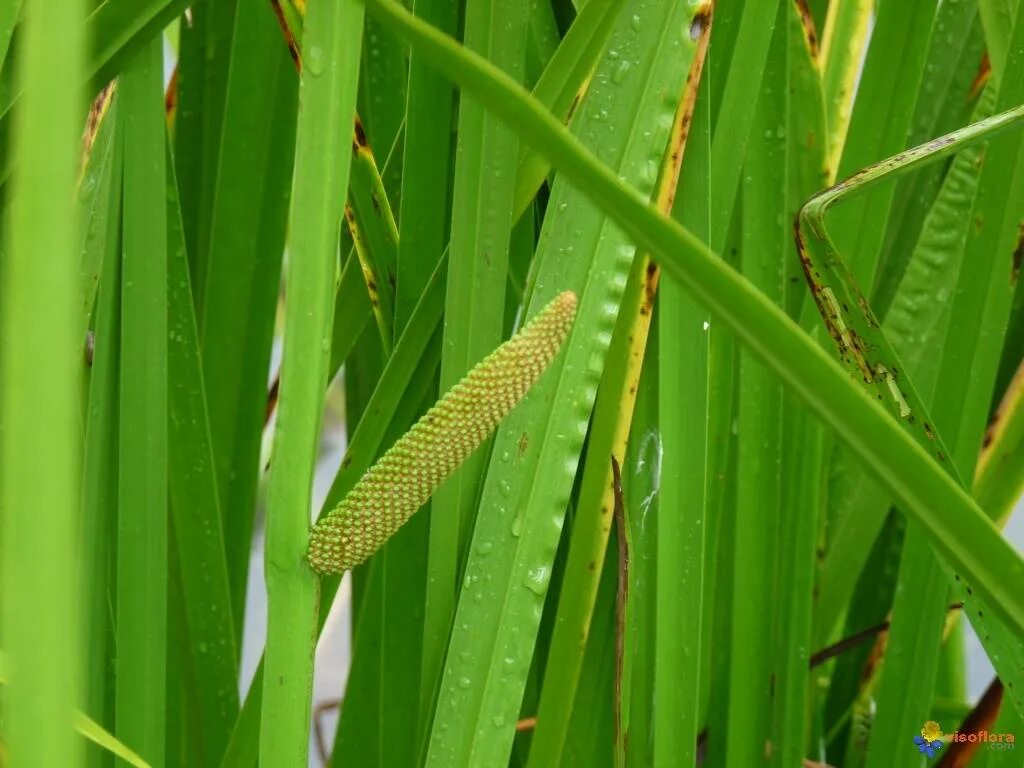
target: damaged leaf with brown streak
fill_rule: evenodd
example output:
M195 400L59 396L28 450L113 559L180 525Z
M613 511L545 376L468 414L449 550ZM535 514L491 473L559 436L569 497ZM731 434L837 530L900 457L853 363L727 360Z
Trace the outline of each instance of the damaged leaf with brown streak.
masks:
M796 245L805 276L823 321L838 350L839 357L854 379L891 412L907 432L928 452L942 462L946 472L964 487L956 468L947 458L950 454L935 427L921 398L909 378L901 376L902 363L885 335L852 273L833 243L825 226L825 215L830 205L849 196L989 137L998 132L1018 125L1024 116L1024 105L958 130L871 166L815 196L803 206L795 223ZM1024 700L1019 692L1024 681L1024 652L1001 623L992 624L993 610L959 574L951 573L955 596L964 602L970 619L1002 679L1010 681L1010 702L1024 715Z
M902 373L903 367L846 263L831 240L825 225L825 215L831 205L852 195L863 192L880 182L887 181L1017 125L1024 116L1024 105L979 122L896 155L860 171L810 199L801 209L793 228L796 246L808 285L826 328L836 344L840 359L856 380L892 414L927 452L945 464L947 470L956 477L956 472L947 462L948 452L928 416L928 412L913 385Z

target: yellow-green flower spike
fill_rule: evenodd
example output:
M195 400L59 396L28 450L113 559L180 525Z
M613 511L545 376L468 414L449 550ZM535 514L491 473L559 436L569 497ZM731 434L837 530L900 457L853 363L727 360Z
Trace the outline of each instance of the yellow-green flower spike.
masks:
M372 555L426 502L439 485L494 431L501 420L525 395L559 351L572 326L576 309L576 296L572 291L562 292L516 335L480 362L442 398L369 469L340 504L317 522L312 531L308 549L309 564L319 573L338 573L356 566Z

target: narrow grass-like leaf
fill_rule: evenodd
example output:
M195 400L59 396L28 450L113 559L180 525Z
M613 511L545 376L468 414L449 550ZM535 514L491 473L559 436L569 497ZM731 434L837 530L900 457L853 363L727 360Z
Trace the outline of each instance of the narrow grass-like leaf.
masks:
M399 251L397 263L398 275L395 299L395 327L400 334L444 250L447 239L447 214L450 195L452 110L455 92L450 83L411 52L409 64L401 198ZM411 8L415 14L447 34L454 35L457 31L458 4L445 0L415 0Z
M827 141L826 168L831 169L830 181L834 181L845 141L851 115L851 107L864 52L870 36L870 19L875 3L871 0L836 0L828 2L828 10L822 33L820 60L822 64L822 82L826 111Z
M446 391L502 340L504 329L504 309L519 139L477 101L463 98L459 104L458 132L453 185L447 295L444 322L444 338L439 388ZM475 454L439 489L433 506L446 512L432 515L430 522L423 669L423 696L431 696L441 678L445 644L454 613L457 580L480 491L487 450ZM522 83L530 8L526 3L493 4L485 0L467 0L465 11L463 42L517 81Z
M119 112L124 134L123 246L119 450L120 459L117 612L117 681L116 734L151 762L162 761L165 747L164 712L149 705L166 696L168 443L167 368L167 258L165 132L163 101L161 40L145 44L134 57L121 78Z
M979 0L978 5L979 13L982 20L987 48L990 59L995 62L1001 62L1006 61L1009 49L1010 30L1013 28L1015 15L1018 4L1015 0Z
M655 654L657 509L654 505L660 492L663 457L662 444L657 425L657 369L652 356L647 359L640 379L625 464L621 473L627 529L626 537L629 565L626 577L626 601L622 626L616 629L622 633L623 653L620 682L616 695L614 762L615 768L650 766L653 762L653 742L654 722L652 689L656 684ZM658 344L659 318L656 314L650 343Z
M670 766L676 759L686 763L696 760L703 680L704 581L709 497L707 483L709 441L715 429L709 423L710 391L714 374L709 370L711 349L705 310L691 300L672 279L665 279L659 289L658 383L659 465L658 498L649 503L657 519L657 549L655 601L653 764ZM685 147L672 143L669 156L676 162L677 189L658 202L667 203L676 219L684 222L707 241L712 235L711 186L718 182L709 167L713 141L710 119L709 91L702 73L713 28L709 6L693 4L686 28L694 49L676 128L681 131ZM691 384L681 399L672 380L674 373ZM683 149L681 176L677 155ZM731 406L731 399L721 404L723 412Z
M237 677L238 655L220 506L209 425L206 394L176 187L171 169L168 180L168 376L174 383L169 395L169 467L173 525L188 640L181 656L191 661L195 683L195 704L201 729L197 737L207 765L215 765L223 753L238 707Z
M223 130L213 178L207 181L212 199L202 281L204 296L195 298L195 305L203 306L200 341L212 444L225 541L233 543L226 551L237 642L240 637L254 512L261 467L259 461L272 344L293 163L295 123L281 116L295 112L297 88L292 63L279 44L280 33L269 9L243 4L234 20L223 111ZM186 147L185 137L179 136L179 170L197 159ZM267 51L265 55L251 56L253 50Z
M598 392L575 520L545 669L535 732L531 742L530 759L532 765L558 764L570 747L567 742L571 721L577 706L586 708L588 700L578 687L587 681L583 668L587 654L600 654L588 641L593 634L602 643L611 627L592 626L602 624L600 613L595 613L600 585L607 581L605 554L612 524L612 486L610 458L614 457L622 464L653 306L651 300L656 290L657 270L648 270L649 259L637 259L631 272L618 322L609 349L609 363Z
M716 250L722 248L732 216L733 203L740 182L746 145L749 140L754 111L750 105L756 102L775 23L779 0L767 0L743 7L726 82L720 98L719 113L728 117L714 122L710 166L713 177L710 188L711 224L708 243Z
M609 351L608 362L597 397L580 492L579 513L574 522L565 578L559 595L558 612L546 666L536 734L531 746L531 761L536 765L557 762L562 751L583 660L592 614L601 576L594 564L603 561L613 507L613 478L609 456L623 465L626 442L658 284L658 269L647 256L634 261ZM688 85L677 110L666 161L659 175L656 202L663 211L671 207L703 62L710 25L705 25L697 40L688 40L680 63L689 67ZM689 28L703 8L696 6L690 8ZM678 717L671 711L665 716L677 722L673 732L679 731Z
M76 319L76 337L84 337L92 314L99 280L105 254L109 251L111 240L116 240L118 229L111 224L110 207L113 200L120 200L119 171L122 158L116 156L115 126L116 118L112 109L114 93L112 88L104 91L91 106L88 121L91 139L88 143L88 152L79 182L81 257L78 311Z
M398 230L376 162L360 123L357 122L352 145L352 156L349 189L349 204L345 210L345 216L363 272L374 313L386 351L390 351L393 341L394 309L397 273L398 247Z
M980 506L1001 526L1008 520L1024 485L1024 470L1022 444L1024 437L1024 410L1022 398L1024 391L1024 366L1012 380L988 428L979 459L973 487L974 494Z
M474 762L492 764L507 761L562 522L597 385L634 251L605 217L595 211L577 190L557 180L541 234L531 306L535 307L565 287L580 294L579 318L564 359L528 396L524 405L509 417L499 431L485 485L461 594L427 761L429 765ZM691 14L687 6L653 7L638 3L627 8L612 37L611 48L635 63L629 74L643 87L631 88L611 78L620 62L609 55L600 64L574 127L601 156L647 195L651 195L668 141L685 74L673 65L684 55L679 31ZM652 126L648 136L638 127Z
M736 421L738 431L735 524L733 546L731 667L729 671L729 731L726 744L726 764L755 765L766 759L765 744L772 742L773 716L772 681L777 680L775 638L778 607L773 597L780 554L778 530L781 505L782 391L780 383L748 349L740 350ZM755 109L741 187L742 194L740 255L743 273L767 298L780 305L784 304L783 257L789 250L786 211L787 199L777 191L786 187L787 162L785 133L777 130L786 121L788 98L761 96ZM765 81L786 82L788 31L787 8L782 6L766 62Z
M966 576L1015 632L1024 633L1024 599L1014 586L1024 580L1024 563L959 486L892 419L875 400L850 381L839 365L730 269L714 260L709 252L685 230L653 212L630 189L591 157L558 122L537 110L532 100L498 71L415 20L389 0L374 0L370 7L454 79L480 99L530 141L548 153L563 172L582 186L638 243L663 259L663 264L766 361L845 441L852 445L912 515L921 520L937 548Z
M184 230L192 277L194 301L200 326L204 325L206 286L209 264L211 230L214 216L223 213L223 200L217 200L223 180L219 167L226 158L230 170L234 152L224 145L234 140L238 124L225 125L229 80L234 80L236 91L231 95L234 109L238 107L238 81L245 83L251 66L233 64L238 55L232 44L236 26L245 27L256 14L263 16L265 22L273 22L269 7L241 4L241 17L236 13L239 3L235 0L221 0L216 3L200 4L190 9L180 34L181 50L171 93L177 96L176 120L178 155L178 173ZM268 87L262 89L249 81L249 89L263 91L258 97L245 92L242 98L260 99L273 95L274 81L268 77ZM266 72L284 52L277 52L276 56L263 57L266 62L256 66ZM259 167L260 151L257 143L253 148L255 167ZM263 47L270 47L264 37Z
M328 379L333 379L341 366L349 356L372 313L360 263L353 250L349 255L342 268L335 299L331 348L331 358L328 370Z
M880 2L868 49L841 156L836 165L836 178L844 178L862 167L904 149L922 77L937 6L929 3L917 4ZM850 203L836 214L834 226L835 239L853 274L868 296L873 284L879 254L895 189L889 186L873 195ZM856 70L856 59L847 63ZM880 114L887 116L885 120L877 119Z
M776 684L774 693L773 758L779 766L794 764L808 753L808 714L812 693L809 676L809 661L818 545L824 494L824 429L791 393L785 393L783 403L782 490L777 533L777 587ZM814 58L813 39L793 4L788 7L787 74L789 105L787 112L787 196L784 220L793 221L802 202L825 182L825 146L817 138L826 134L823 91ZM783 261L785 305L791 317L800 317L807 294L797 274L800 267L787 247Z
M79 517L82 442L78 385L83 342L77 311L79 262L78 213L74 196L82 99L78 88L85 44L81 22L85 9L82 3L55 5L33 2L27 10L17 62L19 81L24 90L13 139L21 163L14 177L4 223L6 247L0 271L0 323L5 338L0 351L0 521L2 527L3 637L9 661L11 687L4 709L5 762L49 767L80 765L81 754L71 728L81 675L81 649L77 643L76 530Z
M982 60L984 41L976 3L944 3L939 6L920 90L927 98L918 98L907 139L907 146L917 145L992 113L979 113L975 107L979 90L979 64ZM879 260L878 275L872 294L872 305L879 317L885 317L891 299L922 230L922 226L948 170L945 164L935 164L897 183L882 253Z
M119 118L112 112L108 115L116 128L109 172L110 195L103 215L107 229L101 261L102 270L95 302L95 330L86 414L85 441L82 469L82 510L78 572L82 586L82 634L86 664L85 687L81 705L84 712L101 722L113 723L112 670L109 661L114 644L115 622L110 610L110 595L116 591L114 561L116 557L118 493L118 413L120 362L121 233L123 151ZM102 755L87 753L88 765L99 766Z
M598 59L603 53L626 0L612 0L608 2L589 4L582 9L558 46L532 89L533 95L555 115L565 120L569 120L574 105L584 92ZM551 164L531 147L521 146L519 150L519 167L517 173L513 210L516 220L520 217L548 174ZM632 63L623 60L618 76L624 80ZM536 18L540 11L535 10L530 19ZM538 7L546 4L537 2Z
M946 610L948 589L945 577L934 552L921 534L917 521L909 521L893 606L893 619L885 652L878 695L878 716L874 719L868 751L867 768L880 768L891 764L893 755L907 743L907 733L913 733L928 717L939 660L938 643Z
M379 22L371 17L364 20L365 35L372 44L363 47L362 55L358 109L364 124L369 143L382 157L386 157L398 138L405 115L406 99L406 88L408 80L407 65L408 52L400 42L380 28ZM400 159L392 167L392 174L400 174L401 164Z
M580 672L580 681L559 765L575 768L588 768L612 764L615 743L608 739L609 732L619 734L615 713L620 710L621 668L626 659L619 657L619 643L625 626L618 621L616 600L621 597L619 579L626 576L621 566L619 541L617 534L612 540L612 546L607 547L604 565L596 565L594 571L601 573L592 621ZM531 744L531 753L537 748L536 735ZM542 721L538 718L538 728Z
M268 601L268 622L262 720L269 725L260 732L260 760L265 765L305 764L307 758L313 652L317 611L317 581L303 558L307 538L312 475L320 425L329 354L331 318L337 263L336 248L351 158L347 141L354 114L364 6L357 0L312 5L304 29L304 66L299 97L301 101L296 140L296 164L291 208L286 307L278 421L269 482L266 539L266 570Z

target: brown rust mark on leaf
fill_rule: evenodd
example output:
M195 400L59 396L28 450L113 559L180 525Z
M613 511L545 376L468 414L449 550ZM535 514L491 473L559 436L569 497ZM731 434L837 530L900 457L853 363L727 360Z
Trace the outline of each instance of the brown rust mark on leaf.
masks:
M644 274L644 278L643 293L639 310L641 316L648 316L652 311L656 297L660 273L660 269L656 262L648 258Z
M81 178L84 173L102 122L109 112L109 107L113 100L116 89L116 80L112 82L102 89L90 105L82 135L79 172L79 183L81 183Z
M528 433L524 431L521 435L517 445L517 453L518 457L522 457L526 453L529 443L529 437Z
M805 41L808 46L811 55L814 60L818 59L820 49L819 40L814 19L808 5L807 0L796 0L796 7L800 16L801 24L804 33Z
M173 124L178 98L179 68L177 63L175 63L165 93L164 105L165 113L165 118L169 126Z
M709 30L712 19L714 8L714 1L706 2L696 9L690 25L689 34L691 41L698 41L702 36L706 36Z
M985 51L982 56L977 72L971 84L969 91L969 98L972 100L978 97L990 78L991 74L991 63L987 51Z
M1004 695L1003 684L997 676L992 681L976 705L966 716L957 730L961 734L986 732L993 726L1000 711ZM937 764L937 768L964 768L971 764L972 759L982 744L981 740L971 741L952 741L949 749L942 757L941 761Z
M1010 415L1020 407L1021 400L1024 395L1024 362L1018 368L1002 397L987 426L983 441L981 454L977 463L975 475L975 482L989 471L988 465L994 458L1008 424Z
M271 4L273 10L295 68L297 72L301 73L302 69L301 54L298 44L294 35L288 25L287 20L282 9L280 0L270 0Z
M264 420L264 428L268 425L276 407L278 401L280 384L280 377L277 373L272 382L268 392ZM342 466L345 466L344 461Z
M368 141L360 118L357 114L354 121L353 130L352 150L354 155L361 151L370 152Z
M92 367L94 361L95 351L95 331L89 330L86 334L83 353L84 353L84 361L87 367Z
M691 22L690 36L697 44L674 120L667 150L667 154L655 200L656 208L665 213L671 211L673 206L686 143L690 129L698 91L707 52L713 20L714 2L706 2L696 10Z

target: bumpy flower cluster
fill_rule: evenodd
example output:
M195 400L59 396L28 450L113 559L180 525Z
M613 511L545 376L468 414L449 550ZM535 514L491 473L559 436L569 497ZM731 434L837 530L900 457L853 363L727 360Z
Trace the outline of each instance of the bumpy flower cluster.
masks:
M494 431L501 420L521 399L555 357L573 325L577 298L571 290L561 293L514 336L478 364L440 400L368 470L342 502L319 521L312 530L308 551L309 564L319 573L338 573L356 566L372 555L426 502L439 485Z

